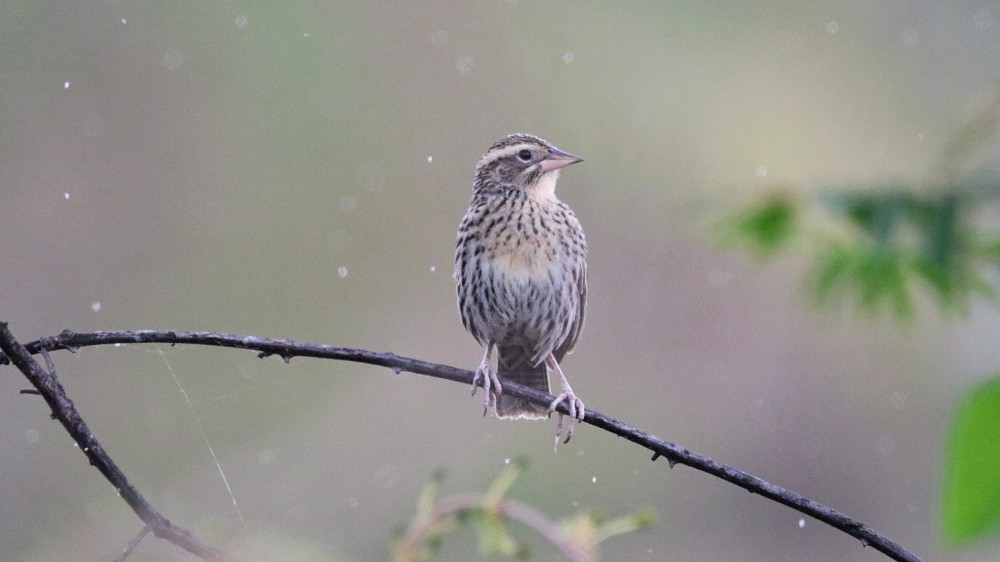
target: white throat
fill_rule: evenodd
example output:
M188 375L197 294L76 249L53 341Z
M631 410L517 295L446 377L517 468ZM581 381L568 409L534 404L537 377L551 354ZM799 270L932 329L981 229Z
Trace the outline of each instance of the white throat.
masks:
M555 189L559 174L559 170L553 170L542 175L534 186L528 190L528 196L542 203L549 202L556 200L555 193Z

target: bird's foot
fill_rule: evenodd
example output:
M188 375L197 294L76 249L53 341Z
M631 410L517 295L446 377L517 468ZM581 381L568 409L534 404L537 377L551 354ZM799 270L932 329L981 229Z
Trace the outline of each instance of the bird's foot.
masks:
M484 417L491 408L495 409L497 399L502 392L502 387L496 371L484 360L477 369L473 378L471 394L474 396L479 386L483 387L485 395L483 400L484 410Z
M585 407L583 401L576 396L568 384L563 387L563 391L550 403L549 410L549 414L553 413L561 402L565 402L569 411L569 416L578 423L584 421L585 411ZM555 432L557 445L562 435L564 427L564 413L558 412L558 417ZM567 443L573 435L575 425L571 423L565 427L566 433L563 443Z

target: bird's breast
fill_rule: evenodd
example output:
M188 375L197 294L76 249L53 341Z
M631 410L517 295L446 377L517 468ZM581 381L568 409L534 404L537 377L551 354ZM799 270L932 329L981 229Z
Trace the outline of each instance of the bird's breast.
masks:
M553 219L533 208L535 212L527 211L515 214L499 228L494 229L488 233L484 246L487 250L489 264L498 272L514 280L536 280L550 277L550 273L557 265L559 239L561 235Z
M554 263L554 257L544 246L536 241L523 241L519 243L506 244L502 243L497 245L490 260L492 267L503 275L516 279L530 280L548 277Z

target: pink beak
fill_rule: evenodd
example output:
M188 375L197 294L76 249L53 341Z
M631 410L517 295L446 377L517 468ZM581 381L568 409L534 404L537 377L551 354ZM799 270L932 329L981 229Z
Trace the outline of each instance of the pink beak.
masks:
M540 166L543 173L562 168L569 165L583 161L583 159L576 156L560 150L554 147L545 159L541 161Z

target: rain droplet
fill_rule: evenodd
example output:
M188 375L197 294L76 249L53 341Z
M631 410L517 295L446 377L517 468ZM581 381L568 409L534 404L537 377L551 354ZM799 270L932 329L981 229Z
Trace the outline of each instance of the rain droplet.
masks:
M399 375L403 372L403 369L400 367L396 366L392 366L391 369L394 373L394 374Z
M384 488L391 488L397 485L401 479L402 474L400 468L394 464L385 464L376 468L372 476L373 480L378 484Z
M733 276L731 271L720 269L713 269L708 272L707 279L710 285L715 288L719 288L723 287L729 283Z
M248 17L244 14L240 14L235 17L235 22L236 26L242 29L248 27Z
M895 442L893 436L886 434L882 434L884 435L879 436L876 442L876 447L878 451L882 454L890 454L894 450Z
M166 69L170 71L175 71L184 67L184 59L182 53L176 48L168 48L163 55L163 63Z
M473 60L471 56L464 56L459 58L456 62L456 67L459 71L463 73L467 73L471 71L473 67Z
M890 395L889 402L890 406L895 410L900 410L905 406L906 398L905 393L897 391L898 392L894 392Z
M507 465L511 464L510 463L510 458L505 458L504 460L504 464Z
M442 30L436 30L431 36L430 41L433 46L438 48L442 47L448 43L448 36L446 31Z
M428 163L432 163L433 161L433 156L429 155L426 160L427 160Z
M119 342L120 343L116 343L115 342L114 347L121 347L123 344Z
M568 51L563 54L562 58L565 63L568 64L572 63L574 60L574 54Z
M993 25L993 16L988 8L983 7L977 10L973 15L973 22L975 26L981 29L987 29Z
M304 32L303 35L304 38L308 38L312 36L311 35L309 32Z
M832 21L827 22L825 27L827 32L831 34L837 33L839 27L836 21L830 20Z
M341 209L345 212L351 212L357 209L357 202L355 197L349 196L345 196L340 198L339 202Z
M344 278L348 275L348 271L347 267L342 266L337 269L339 277Z
M293 357L292 355L280 355L281 359L288 365L291 361Z
M65 200L69 200L70 198L70 194L69 192L65 192L64 194L64 198Z
M597 477L595 476L594 476L592 478L592 483L595 483L595 485L597 481Z
M93 302L91 306L91 310L94 312L98 312L101 310L102 306L100 302Z
M69 81L65 81L63 85L64 89L69 89L71 85L71 82Z
M127 23L127 19L124 17L122 17L120 21L122 25L126 25Z
M798 522L798 527L800 528L804 528L805 524L805 520L800 518Z
M360 503L359 499L357 498L350 498L349 503L349 504L351 508L355 508L359 507Z
M436 270L436 266L430 266L430 270L431 272L435 272Z
M96 114L90 114L85 120L83 125L85 133L90 137L97 137L102 134L105 126L103 118Z
M762 178L766 177L768 173L768 169L765 165L760 165L755 169L755 173L757 177Z

